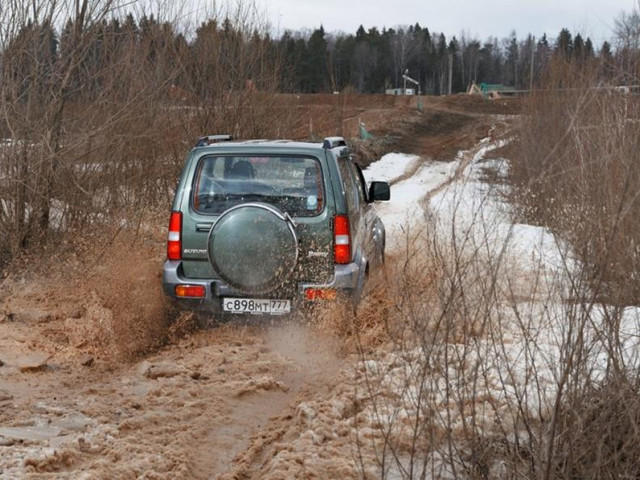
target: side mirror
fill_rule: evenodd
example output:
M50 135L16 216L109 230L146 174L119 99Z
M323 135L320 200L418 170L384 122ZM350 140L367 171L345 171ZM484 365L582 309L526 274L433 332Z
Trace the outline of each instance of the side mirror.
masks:
M386 182L375 181L371 183L369 190L369 202L382 201L386 201L390 200L390 185Z

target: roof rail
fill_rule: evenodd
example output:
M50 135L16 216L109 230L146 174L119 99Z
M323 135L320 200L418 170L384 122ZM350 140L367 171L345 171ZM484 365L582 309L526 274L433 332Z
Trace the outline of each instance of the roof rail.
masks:
M345 147L348 145L347 144L343 137L339 137L338 136L334 137L328 137L323 140L323 148L326 149L330 149L338 147Z
M209 135L207 136L199 137L196 144L196 147L206 146L215 143L223 142L228 141L233 141L233 135Z

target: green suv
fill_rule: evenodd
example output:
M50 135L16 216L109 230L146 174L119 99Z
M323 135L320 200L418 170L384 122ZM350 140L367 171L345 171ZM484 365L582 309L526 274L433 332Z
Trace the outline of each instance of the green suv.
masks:
M275 315L289 313L307 304L329 301L345 295L357 306L369 273L384 262L385 230L371 205L374 201L390 199L389 185L384 182L372 182L368 190L361 170L353 160L345 141L340 137L327 138L321 143L255 140L234 142L230 136L215 135L201 138L188 156L177 188L169 225L167 256L163 271L164 292L183 308L235 314L258 314Z

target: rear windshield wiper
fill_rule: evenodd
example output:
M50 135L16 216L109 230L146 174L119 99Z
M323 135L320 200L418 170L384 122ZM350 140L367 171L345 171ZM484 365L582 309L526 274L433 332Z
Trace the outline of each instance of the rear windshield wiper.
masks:
M255 193L230 193L226 195L226 199L229 200L243 199L244 200L250 199L254 200L267 199L271 200L278 197L271 195Z

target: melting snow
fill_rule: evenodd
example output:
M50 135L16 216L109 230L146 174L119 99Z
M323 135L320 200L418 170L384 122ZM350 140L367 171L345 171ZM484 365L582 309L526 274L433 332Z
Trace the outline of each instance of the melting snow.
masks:
M395 182L411 168L417 164L420 160L420 156L398 153L390 153L385 155L378 161L371 164L363 173L367 182L376 181L385 181L391 183Z
M436 189L452 179L460 163L460 159L453 162L427 162L418 169L416 173L408 179L393 185L391 189L391 201L376 203L375 208L385 227L387 235L387 244L389 249L394 250L404 238L408 228L423 228L424 224L425 214L422 203L427 193ZM378 167L378 162L374 163L364 171L366 181L398 178L404 174L405 168L419 157L409 155L391 154L384 157L379 161L384 167ZM375 176L376 171L385 171L387 175ZM396 168L396 174L392 173L392 167Z

